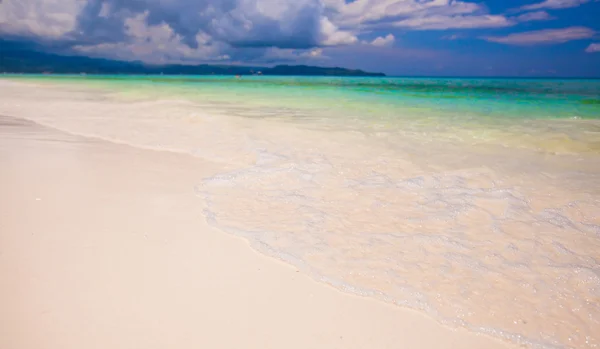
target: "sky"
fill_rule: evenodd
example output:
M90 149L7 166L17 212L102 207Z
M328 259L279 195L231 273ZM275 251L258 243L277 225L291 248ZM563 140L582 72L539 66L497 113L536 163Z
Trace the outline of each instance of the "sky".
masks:
M600 0L254 0L0 0L0 38L31 44L41 50L63 54L141 61L154 64L198 64L202 63L254 65L301 64L355 68L395 75L460 76L529 76L600 77Z

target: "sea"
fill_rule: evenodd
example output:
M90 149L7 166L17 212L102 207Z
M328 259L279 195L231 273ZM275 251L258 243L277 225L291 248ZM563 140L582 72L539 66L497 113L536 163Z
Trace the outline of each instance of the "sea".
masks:
M199 178L192 191L206 204L200 215L219 230L247 239L256 250L291 264L312 276L341 290L424 312L444 324L490 335L533 348L600 348L600 80L552 79L526 79L215 76L110 76L4 75L0 82L16 86L1 92L0 113L23 117L70 132L154 150L179 152L222 165L222 171L208 178Z

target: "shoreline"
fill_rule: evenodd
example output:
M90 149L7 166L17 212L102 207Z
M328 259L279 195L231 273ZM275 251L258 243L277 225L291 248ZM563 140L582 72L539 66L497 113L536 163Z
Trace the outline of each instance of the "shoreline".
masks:
M26 84L0 81L7 89L0 101L0 114L16 116L91 141L140 150L156 156L150 163L151 172L165 171L160 182L181 181L202 205L187 216L197 216L219 232L241 238L257 252L265 254L334 289L425 313L436 322L536 348L594 346L595 283L594 274L598 223L598 169L595 154L577 153L560 155L527 151L515 152L504 146L473 147L466 142L433 141L424 134L406 139L390 130L381 138L367 129L344 126L315 114L315 122L274 117L272 110L240 105L239 109L200 103L187 92L179 97L159 86L151 89L90 88L77 84ZM162 159L174 159L170 155L189 160L162 168ZM145 194L130 193L130 198Z
M0 305L6 310L0 318L0 346L10 348L128 348L142 346L147 348L215 346L223 348L334 348L402 348L508 348L513 347L500 340L461 329L448 329L420 312L349 294L313 280L292 266L255 252L244 240L209 227L201 213L203 202L194 195L193 187L199 179L217 172L219 165L180 154L145 150L69 134L18 118L0 117L0 185L3 196L0 205L2 228L0 250Z

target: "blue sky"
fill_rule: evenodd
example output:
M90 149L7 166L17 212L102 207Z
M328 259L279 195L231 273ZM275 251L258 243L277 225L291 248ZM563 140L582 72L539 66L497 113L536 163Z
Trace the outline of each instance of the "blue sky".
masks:
M194 64L205 63L261 65L282 64L303 64L357 68L397 75L472 76L569 76L600 77L600 1L594 0L415 0L0 0L0 38L35 44L40 49L60 53L128 60L139 60L155 64L170 63Z

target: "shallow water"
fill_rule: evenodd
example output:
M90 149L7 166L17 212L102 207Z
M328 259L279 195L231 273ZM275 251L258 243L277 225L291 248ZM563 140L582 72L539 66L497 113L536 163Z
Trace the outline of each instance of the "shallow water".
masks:
M339 288L428 312L446 324L462 326L533 346L548 347L596 348L600 346L600 106L600 81L519 80L315 78L147 77L114 77L12 78L0 82L11 87L0 98L0 114L24 117L71 132L147 148L183 152L222 164L223 172L211 178L199 178L194 192L207 204L202 214L217 228L247 238L257 249L282 259ZM35 90L22 82L39 86Z

